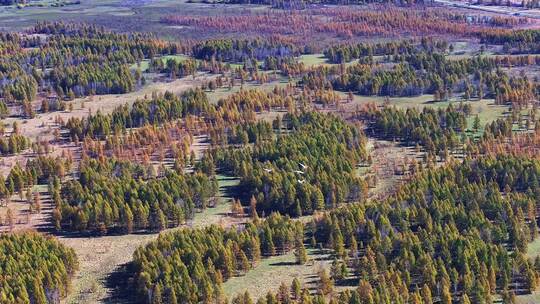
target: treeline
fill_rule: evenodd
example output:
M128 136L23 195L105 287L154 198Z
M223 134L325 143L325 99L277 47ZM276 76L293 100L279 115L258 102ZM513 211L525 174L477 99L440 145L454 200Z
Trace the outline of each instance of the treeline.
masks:
M526 29L524 30L498 30L486 31L479 34L482 43L487 44L503 45L503 50L505 53L522 54L540 54L540 31L533 29Z
M265 92L261 90L242 90L219 100L217 104L211 104L205 92L200 89L191 89L178 96L168 91L163 94L154 94L151 98L137 101L130 107L126 105L118 107L110 114L104 114L100 112L82 119L78 118L70 118L65 126L68 130L73 141L81 140L85 137L90 137L96 139L102 139L108 135L113 134L119 135L129 128L141 127L148 124L159 125L177 120L181 118L190 118L185 120L186 126L190 131L208 131L214 144L221 143L227 143L227 137L230 133L229 127L233 124L243 124L256 122L256 112L268 111L272 109L293 109L296 100L288 94L289 88L282 89L276 88L271 92Z
M285 57L294 57L300 55L300 50L291 44L276 38L277 39L246 39L242 40L238 39L230 39L210 40L195 45L192 49L192 53L195 58L208 61L215 60L225 62L242 62L253 59L258 60L263 60L268 57L284 58Z
M494 293L501 293L506 302L514 293L531 292L537 288L540 268L540 260L532 261L526 257L527 244L538 235L537 194L539 190L540 165L538 161L519 157L499 156L475 159L465 159L463 163L453 163L436 170L429 170L422 173L387 200L347 206L330 212L312 222L314 241L333 249L335 253L360 281L358 290L364 303L380 303L390 299L397 302L412 303L431 303L438 300L444 303L451 303L466 297L472 303L488 303L494 300Z
M368 37L376 38L425 37L429 36L475 38L482 32L500 29L507 29L528 23L527 18L517 18L513 16L503 17L496 17L484 15L477 15L451 9L445 10L427 5L409 5L402 7L383 1L381 4L370 4L369 9L352 9L344 5L330 6L323 6L317 5L298 10L271 10L249 14L223 14L218 16L198 15L173 14L163 17L160 22L170 25L186 26L191 28L195 34L206 35L211 34L222 37L232 37L244 39L248 37L263 37L271 40L277 37L302 48L307 46L312 53L320 52L337 41L347 42ZM282 1L275 1L278 7ZM297 1L287 2L283 3L296 3Z
M175 54L181 50L179 44L164 42L146 34L119 34L107 31L100 27L75 24L68 24L60 23L39 23L25 35L11 34L2 36L2 40L7 46L0 61L0 97L7 102L31 102L39 92L63 99L95 94L124 93L133 90L138 80L138 75L129 71L129 65L158 55ZM43 39L34 34L47 35Z
M73 161L70 155L61 155L63 156L56 157L38 156L37 158L28 160L26 166L22 166L18 163L15 164L5 179L0 176L0 199L8 205L13 194L18 193L22 198L23 194L23 190L31 188L33 185L42 184L52 184L65 176L70 170Z
M253 196L252 204L259 213L268 214L274 211L295 216L311 214L315 211L329 209L346 202L364 200L368 186L356 176L355 169L358 164L367 158L365 137L358 129L333 116L314 113L305 113L300 115L286 115L282 121L279 117L273 124L275 130L280 134L277 139L259 141L252 147L237 149L217 149L212 156L218 167L241 179L239 187L247 200Z
M17 154L27 149L31 146L31 140L24 136L16 133L12 133L7 136L0 137L0 154L3 156Z
M536 59L532 57L519 57L515 58L503 57L490 58L482 57L476 57L459 60L451 60L441 53L431 53L421 52L408 55L398 55L394 56L395 65L391 68L386 68L379 64L361 63L346 67L344 71L342 66L332 67L320 67L305 73L300 83L310 89L331 88L347 92L356 92L362 95L370 96L374 95L383 96L416 96L424 94L433 94L435 101L447 100L457 93L463 94L464 99L479 98L494 98L497 104L513 103L525 105L532 102L536 93L536 85L526 77L510 77L499 68L513 64L526 66L536 64Z
M281 88L275 87L272 92L266 92L262 90L255 89L249 90L242 90L219 100L213 111L214 114L208 117L212 123L208 129L212 145L242 144L248 142L252 143L272 137L273 127L263 122L257 122L257 118L256 113L274 110L275 111L294 110L297 99L290 94L291 88Z
M401 5L408 5L419 4L417 5L432 3L432 0L420 0L416 1L404 0L385 0L381 1L369 0L223 0L222 3L233 4L250 4L269 5L274 8L285 9L304 9L312 5L320 4L337 5L362 5L371 3L375 3L379 4L381 3Z
M277 292L269 292L264 296L258 298L256 304L359 304L382 303L391 303L396 300L408 299L410 303L415 304L436 303L438 299L427 288L423 288L409 295L403 295L403 290L389 287L396 287L392 284L383 284L372 286L363 282L354 290L348 289L328 295L319 293L313 294L295 278L290 287L282 283ZM252 304L253 300L250 293L246 290L244 294L237 295L230 301L235 304ZM451 298L445 297L440 303L450 304L455 303L469 304L474 303L466 293L461 296L454 297L455 301L451 302ZM318 288L328 287L327 291L331 292L335 282L321 272L319 275L325 278L324 284L320 283ZM504 294L502 298L504 303L516 303L516 296L513 294Z
M291 250L297 244L302 244L304 235L303 226L300 222L291 221L288 217L273 214L265 220L254 223L248 223L244 229L234 229L226 230L215 225L204 229L184 229L169 233L161 234L158 239L139 249L135 252L133 261L136 271L136 289L140 296L139 301L143 303L220 303L225 300L222 288L222 283L235 276L243 275L258 264L262 257L285 253Z
M451 151L457 148L461 141L461 134L467 130L467 117L470 113L470 106L464 106L455 108L451 105L447 108L438 110L428 107L423 108L420 112L417 108L410 108L405 110L401 110L394 107L386 107L382 109L370 109L364 113L373 134L392 140L398 139L409 145L413 145L417 144L423 146L427 153L433 156L439 155L445 160Z
M52 196L56 205L53 215L53 221L56 229L83 232L96 232L105 235L110 229L124 234L142 230L160 231L170 227L176 227L194 216L196 208L204 209L209 199L217 193L217 181L201 173L185 174L163 168L156 172L151 165L147 167L129 162L123 162L112 159L99 161L91 159L84 159L80 166L79 179L68 181L61 185L57 183L53 185Z
M84 63L74 66L60 66L53 69L50 75L50 81L56 84L56 91L59 96L66 96L71 99L78 97L90 95L117 94L121 94L133 91L136 85L136 81L127 65L119 65L113 64L109 65L105 65L101 63Z
M448 47L448 42L430 39L426 38L422 38L420 43L410 40L395 41L384 43L377 43L373 44L365 43L332 46L324 51L325 57L332 63L344 63L349 62L355 59L359 59L363 57L399 55L408 55L417 52L425 51L432 52L444 52Z
M82 149L82 155L97 158L114 157L120 160L140 161L143 164L150 164L152 157L157 157L158 161L163 162L167 156L171 156L175 161L174 165L178 168L187 166L194 161L190 148L193 138L179 121L174 123L167 123L162 126L148 125L135 129L131 130L125 134L114 134L107 136L104 140L87 137L83 140Z
M64 246L54 238L46 237L34 232L0 234L0 302L4 304L57 303L67 295L71 279L78 267L77 257L73 249Z
M538 157L538 148L540 144L540 123L536 123L534 133L523 133L508 137L503 140L490 138L479 145L476 150L470 152L474 155L492 155L498 153L507 153L513 155L522 155L533 159Z
M147 124L160 124L184 117L189 114L199 115L208 111L210 107L206 94L201 89L191 89L178 96L168 91L163 94L154 94L150 99L138 100L129 108L127 105L120 106L113 110L112 114L103 114L99 112L84 118L70 118L66 124L66 127L69 131L72 140L82 139L87 136L93 138L102 138L110 134L122 132L129 128L141 127Z

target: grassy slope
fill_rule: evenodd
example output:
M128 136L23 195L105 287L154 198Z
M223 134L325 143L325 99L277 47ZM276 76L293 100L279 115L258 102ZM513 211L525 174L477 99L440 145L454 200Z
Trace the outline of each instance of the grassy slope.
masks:
M399 108L414 108L423 109L424 107L445 108L451 104L458 107L460 101L455 101L433 102L433 95L424 95L413 97L397 97L389 98L377 96L354 96L354 97L353 105L360 105L369 103L382 104L387 100L390 102L390 105L394 105ZM503 117L506 113L509 107L503 106L495 105L491 99L482 99L484 100L463 101L466 103L470 103L472 107L472 114L468 120L468 127L471 129L475 115L478 115L482 126L498 118Z
M309 249L308 252L308 259L313 259L314 263L309 263L305 265L299 265L295 263L295 255L291 252L285 255L269 257L264 259L253 269L249 271L246 275L232 278L224 283L223 288L226 296L231 297L235 295L249 291L252 297L261 297L270 291L276 292L282 282L290 286L295 276L300 281L302 285L312 289L316 287L317 277L318 270L322 267L329 268L332 261L327 254L319 254L318 251Z
M177 55L167 55L160 57L164 62L165 64L168 60L172 59L178 62L180 62L185 60L189 58L189 56L179 54ZM149 67L149 61L150 60L146 59L138 63L130 65L130 69L134 70L138 68L143 72L147 71Z
M104 301L111 293L114 286L106 286L107 277L118 269L122 265L127 263L131 260L133 252L139 247L156 238L159 234L133 234L129 235L110 236L100 237L82 237L60 238L61 242L75 249L79 258L80 266L80 270L76 275L72 284L72 290L64 303L96 303ZM214 208L208 208L202 212L197 214L189 226L196 227L202 227L214 224L221 224L225 220L228 222L224 224L232 224L226 214L230 209L230 194L229 189L238 183L238 179L231 178L223 176L218 176L218 181L220 189L218 206ZM174 228L166 231L171 231L178 228Z
M244 90L257 89L262 90L268 92L272 91L276 86L285 86L289 83L286 78L282 77L281 79L262 84L248 83L244 84ZM234 87L230 89L226 87L219 88L212 92L207 92L208 99L212 103L217 103L219 100L237 92L240 91L240 86L238 82Z

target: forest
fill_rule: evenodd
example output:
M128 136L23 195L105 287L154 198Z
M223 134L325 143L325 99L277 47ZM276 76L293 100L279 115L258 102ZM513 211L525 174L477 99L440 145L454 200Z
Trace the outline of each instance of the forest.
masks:
M223 300L222 282L227 281L230 277L242 275L257 265L262 257L279 254L302 245L303 239L303 228L300 223L291 221L288 217L277 214L272 214L265 220L247 225L243 231L226 230L216 226L211 226L202 230L182 230L161 235L156 241L139 250L134 253L134 264L137 270L137 291L150 302L179 303L184 301L193 302L210 302ZM156 269L154 265L163 265L163 269Z
M332 269L331 278L335 283L352 275L359 281L357 290L332 298L333 303L378 303L396 300L400 302L429 303L436 301L451 303L457 299L462 303L487 303L493 301L493 293L500 289L504 300L511 299L516 291L535 289L539 275L540 259L531 262L524 255L527 243L536 237L538 232L536 221L539 162L509 155L465 160L462 164L452 163L436 170L426 170L387 200L365 203L356 203L326 213L303 226L299 221L294 225L286 218L273 214L264 221L257 220L241 232L231 231L227 233L217 227L211 227L204 230L186 230L164 235L157 241L135 253L139 291L151 302L161 301L173 304L192 297L194 301L212 301L222 297L221 284L232 276L242 275L262 258L294 248L299 263L305 263L304 243L317 244L332 249L337 267ZM293 283L293 287L280 287L278 294L259 299L259 303L325 303L324 299L302 291ZM321 282L319 294L326 295L332 287ZM184 248L183 253L162 255L172 249ZM242 295L233 303L245 303ZM172 265L182 266L166 266L156 269L153 265ZM165 282L184 282L185 286ZM173 277L185 277L177 281ZM451 191L458 188L463 191Z
M426 108L421 112L415 109L399 110L392 108L385 108L381 110L374 110L366 112L366 120L372 122L372 133L386 138L399 139L410 145L420 145L425 149L429 156L441 156L445 157L460 144L461 138L460 134L464 134L467 128L467 123L466 119L469 111L465 106L463 109L455 109L451 106L445 110L441 109L437 110Z
M212 156L219 168L241 178L240 185L247 198L253 197L258 212L268 214L274 211L295 216L311 214L316 211L332 208L344 202L363 200L366 195L366 184L354 176L354 168L366 159L365 142L364 135L353 127L346 125L338 118L328 117L313 113L306 113L298 116L291 115L273 122L279 132L290 132L290 134L281 136L274 140L258 141L253 148L218 150Z
M2 271L0 278L0 298L2 303L54 303L65 297L69 289L70 281L78 267L77 257L73 249L65 247L52 237L45 237L39 234L28 232L29 233L4 234L0 235L0 263Z
M376 302L397 297L406 302L418 297L436 297L449 304L456 297L468 297L471 303L483 303L491 301L494 290L501 290L504 298L517 289L534 289L537 283L539 260L532 262L525 257L526 244L538 234L536 207L539 162L518 157L506 156L466 159L462 164L451 164L435 171L429 170L422 173L386 201L369 204L358 204L331 212L312 225L316 230L313 234L317 241L333 248L338 256L351 266L360 279L360 287L373 292L365 300ZM408 293L394 294L390 290L408 290ZM381 289L382 279L388 285Z
M186 175L171 171L155 172L155 168L111 159L102 161L90 160L81 163L79 180L67 182L63 185L54 184L52 190L54 201L58 200L53 215L54 226L59 230L64 229L83 232L87 231L105 234L110 230L115 230L127 233L142 230L160 231L170 227L177 227L195 214L195 208L205 209L211 197L215 195L217 188L216 181L210 177L203 174Z
M4 102L28 102L34 99L38 92L44 92L53 93L60 98L72 99L76 97L98 94L125 93L133 90L136 82L135 74L129 71L128 65L136 62L144 58L151 58L158 54L165 54L176 53L179 45L171 43L165 43L147 34L117 34L95 26L72 25L58 22L59 23L40 23L30 30L31 35L9 34L3 34L0 39L4 45L0 65L0 78L5 79L0 86L0 96ZM39 35L51 35L46 41L39 39Z
M467 4L450 1L295 1L289 0L227 1L70 1L0 1L0 255L0 304L106 303L311 304L441 303L524 304L540 302L540 204L540 118L538 111L540 92L540 29L535 1L511 5L496 2Z

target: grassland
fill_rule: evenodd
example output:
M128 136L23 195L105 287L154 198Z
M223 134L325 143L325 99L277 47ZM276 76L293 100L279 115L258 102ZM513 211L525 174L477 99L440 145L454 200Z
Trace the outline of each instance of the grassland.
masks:
M298 57L298 61L304 63L304 65L308 67L323 66L328 66L339 65L337 64L328 62L328 61L324 55L325 54L318 53L316 54L308 54L302 55ZM345 67L346 66L352 65L356 63L356 60L353 60L353 61L345 63ZM382 59L382 56L374 56L374 60L377 60Z
M532 258L534 258L540 255L540 237L537 237L534 241L528 244L527 251L527 257Z
M166 55L158 58L160 59L165 63L171 59L176 61L177 62L181 62L188 59L190 57L188 56L180 54L176 55ZM130 66L131 69L134 70L138 68L143 72L147 71L149 67L150 60L146 59L138 63L136 63Z
M326 59L323 54L308 54L306 55L302 55L298 58L299 62L300 62L304 63L307 67L326 65L332 65Z
M426 107L439 108L446 108L451 104L457 107L462 100L453 99L448 101L433 102L433 95L424 95L413 97L392 97L390 98L378 96L361 96L355 95L353 102L345 105L346 108L350 109L370 103L382 105L388 102L389 105L404 109L409 108L413 108L422 109ZM462 101L471 105L472 109L471 115L468 119L468 125L471 128L476 115L479 117L481 126L493 121L504 116L508 111L508 106L494 105L494 100L490 99L485 99L481 100ZM346 95L342 93L344 97Z
M233 277L224 283L223 288L226 296L231 297L235 295L249 291L252 296L261 297L268 293L269 291L276 292L282 282L290 286L294 278L298 279L304 287L312 289L316 288L318 278L316 273L322 268L329 268L332 261L330 255L327 253L320 254L318 250L308 249L308 258L314 261L304 265L295 264L295 255L291 252L284 255L270 257L262 259L256 267L243 276Z
M531 294L527 295L522 295L516 296L516 303L519 304L535 304L540 303L540 292L536 291Z
M265 83L261 84L251 82L245 83L243 87L237 85L229 89L228 87L217 88L216 90L207 93L208 98L210 102L215 104L221 99L225 98L230 95L238 92L242 89L246 90L255 89L262 90L268 92L272 91L276 86L280 87L288 85L288 79L284 77L280 77L279 79Z
M115 287L107 285L108 276L116 271L121 267L131 261L133 253L137 248L156 238L159 234L131 234L124 235L97 237L76 237L68 236L60 238L61 242L73 248L79 257L80 269L73 282L72 291L63 303L95 303L105 301L110 297ZM228 216L234 186L238 184L238 179L225 176L218 175L219 192L218 197L218 205L214 208L208 208L196 214L193 220L188 223L188 227L203 227L214 224L218 224L226 226L234 225L244 220L240 218L232 218ZM173 228L163 232L172 231L180 228Z
M37 21L45 21L74 20L79 19L79 21L88 19L94 17L105 17L134 15L134 12L129 8L121 5L123 1L119 0L95 0L93 1L81 1L81 4L77 4L64 6L53 6L52 4L58 1L39 1L36 3L42 5L34 5L21 8L14 6L0 7L0 25L6 27L13 29L21 29L25 27L33 25Z
M261 6L219 5L200 3L187 3L187 0L82 0L80 4L64 6L53 6L49 5L37 6L30 6L19 9L15 6L0 7L0 30L8 31L21 30L34 25L40 21L56 21L97 24L119 32L144 32L156 34L161 38L169 40L192 39L200 39L217 38L216 33L205 31L195 31L191 28L187 27L165 26L159 22L164 15L173 14L200 15L204 16L236 13L240 10L245 11L253 10L257 12L268 8ZM38 0L42 3L50 3L63 0Z

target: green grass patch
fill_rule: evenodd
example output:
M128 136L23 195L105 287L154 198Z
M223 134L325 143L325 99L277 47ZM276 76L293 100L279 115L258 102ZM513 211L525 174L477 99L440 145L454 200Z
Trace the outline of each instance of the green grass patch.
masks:
M165 63L169 60L174 60L177 62L181 62L186 60L190 58L189 56L180 54L176 54L178 55L166 55L159 58Z
M145 59L140 62L132 64L130 67L131 70L135 70L139 68L142 72L146 72L148 70L149 66L149 60L147 59Z
M331 65L331 63L327 62L327 61L323 54L305 54L307 55L302 55L298 57L299 62L304 63L304 65L309 66Z
M219 224L221 220L225 218L230 211L231 210L232 200L234 196L235 187L239 184L240 180L237 178L218 174L216 177L218 182L219 188L218 197L218 201L216 206L212 208L207 208L201 212L195 214L192 223L192 227L205 227L214 224Z
M298 57L298 61L309 67L320 66L326 66L339 65L328 61L324 55L324 54L319 53L317 54L308 54L302 55ZM345 63L346 66L352 65L356 63L357 61L358 60L353 60L353 61ZM374 56L374 60L377 61L381 60L383 56Z
M266 83L262 84L253 83L253 82L246 83L242 86L244 90L256 89L261 90L268 92L272 91L276 86L280 87L288 85L288 80L284 77L280 77L280 79ZM213 91L206 91L209 100L211 103L215 104L220 100L240 91L241 87L239 84L231 88L225 87L219 88Z
M359 104L374 103L380 105L384 104L387 100L391 106L392 105L402 109L411 108L423 109L425 107L442 108L446 108L451 104L457 107L461 101L457 100L434 102L432 95L423 95L412 97L396 97L366 96L362 96L354 95L354 102ZM476 115L478 115L482 127L498 118L504 117L508 110L508 106L495 105L493 99L484 99L482 100L462 101L471 105L472 109L471 115L467 118L467 125L469 129L471 129Z
M533 292L532 294L524 295L520 295L516 296L516 302L519 304L533 304L540 303L540 293L538 292Z
M539 255L540 255L540 237L537 237L536 239L528 244L526 256L530 258L534 258Z
M243 276L235 277L230 279L223 284L223 289L226 296L229 297L248 291L255 298L264 296L269 291L276 292L282 282L289 286L295 277L304 285L313 280L312 276L316 274L320 267L330 267L331 261L326 254L321 254L316 250L308 249L308 259L313 259L314 263L309 263L305 265L299 265L295 263L295 257L293 252L283 255L270 257L262 259L256 267Z
M167 55L159 57L165 64L168 60L174 60L177 62L181 62L186 60L190 58L190 57L186 55L179 54L177 55ZM141 61L141 62L130 65L130 69L135 70L138 68L143 72L147 71L149 67L150 60L146 59L145 59Z

